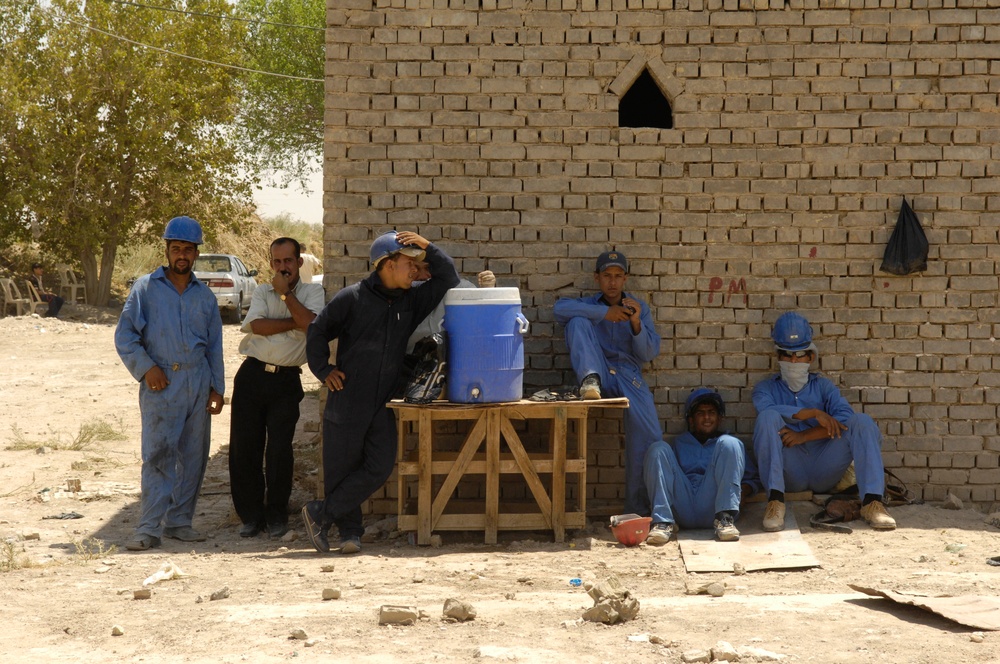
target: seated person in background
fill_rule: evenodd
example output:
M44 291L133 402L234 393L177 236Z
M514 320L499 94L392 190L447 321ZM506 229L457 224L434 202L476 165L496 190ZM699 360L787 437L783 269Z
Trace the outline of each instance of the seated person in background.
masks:
M300 258L302 258L302 265L299 272L299 278L305 283L313 283L315 275L322 275L323 271L323 267L321 261L314 255L308 252L307 244L300 243Z
M643 462L647 449L654 441L662 440L662 428L651 391L642 376L641 365L658 357L661 341L648 306L624 291L628 270L627 258L621 252L612 251L601 254L597 259L594 279L601 292L580 298L560 298L554 305L555 320L564 327L572 365L580 384L580 398L591 400L603 397L627 397L630 405L624 412L625 446L625 512L641 513L648 508L643 481Z
M693 529L714 527L716 540L723 541L738 541L741 535L735 525L742 499L755 493L760 487L754 463L747 457L742 441L718 429L722 416L726 415L724 401L718 392L703 387L693 390L685 404L685 416L689 430L677 436L670 445L661 440L653 443L647 451L644 466L645 485L651 504L652 527L645 542L659 546L671 541L680 526Z
M445 304L443 299L439 304L418 326L408 340L407 345L407 353L411 353L416 343L427 336L443 332L443 321L445 313ZM417 287L431 278L428 264L420 260L417 264L417 274L413 285ZM491 271L484 271L478 274L479 287L495 286L495 278ZM462 277L456 288L474 288L477 286Z
M826 493L836 486L853 460L862 504L861 515L875 530L892 530L897 526L883 504L884 468L881 456L881 433L871 417L854 411L830 380L815 373L809 373L810 363L816 358L817 348L812 342L813 331L805 317L793 312L785 312L774 324L772 338L776 346L780 373L758 383L753 389L753 402L757 413L753 441L763 488L769 492L763 527L766 531L782 531L785 513L784 492L808 491Z
M64 299L56 294L49 291L44 287L43 278L43 267L41 263L36 262L31 265L32 273L29 280L33 285L42 301L48 302L48 308L45 317L57 317L60 310L64 303Z

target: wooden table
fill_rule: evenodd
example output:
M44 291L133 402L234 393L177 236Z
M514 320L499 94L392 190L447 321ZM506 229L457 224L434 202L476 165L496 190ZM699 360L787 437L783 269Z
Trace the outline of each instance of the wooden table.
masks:
M417 531L417 544L428 545L433 530L484 530L487 544L497 543L497 530L552 530L557 542L565 541L565 529L586 527L587 419L590 408L628 408L627 397L587 401L555 402L522 401L496 404L460 404L441 401L422 406L394 400L387 405L396 411L398 423L398 528L405 531ZM468 513L444 513L459 482L465 475L484 474L486 483L485 510ZM523 476L537 506L537 513L500 512L499 481L503 473ZM529 455L512 424L512 420L550 420L548 452ZM440 421L470 421L470 428L457 453L434 451L434 423ZM568 475L578 477L579 501L574 511L566 511L566 480ZM406 514L406 484L417 477L417 514ZM413 455L406 455L407 423L414 423L418 443ZM567 453L568 420L576 420L576 446ZM546 489L538 474L551 474L551 495ZM434 475L445 477L436 495L432 495ZM485 441L485 452L479 451Z

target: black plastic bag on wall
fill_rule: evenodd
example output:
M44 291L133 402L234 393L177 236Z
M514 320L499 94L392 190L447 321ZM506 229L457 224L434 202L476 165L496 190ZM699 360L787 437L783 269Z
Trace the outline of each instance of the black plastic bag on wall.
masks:
M912 209L904 198L894 230L888 241L880 270L886 272L897 275L903 275L926 270L929 244L921 224Z

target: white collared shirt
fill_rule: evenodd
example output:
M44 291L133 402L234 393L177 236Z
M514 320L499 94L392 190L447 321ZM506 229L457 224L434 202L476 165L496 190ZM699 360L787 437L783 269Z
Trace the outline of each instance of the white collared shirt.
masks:
M255 289L248 312L240 329L248 334L240 341L239 352L267 363L282 366L300 366L306 362L306 336L304 331L296 329L272 335L259 335L252 332L251 323L258 319L283 319L291 317L286 304L275 291L271 284L262 284ZM294 289L295 298L309 310L316 314L320 313L325 303L325 291L321 284L309 283L302 280L301 276Z

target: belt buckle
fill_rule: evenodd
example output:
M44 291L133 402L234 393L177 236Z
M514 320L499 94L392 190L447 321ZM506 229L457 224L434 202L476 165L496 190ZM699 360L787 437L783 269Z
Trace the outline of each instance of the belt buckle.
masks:
M265 372L272 373L277 373L279 369L279 367L275 365L266 363L265 362L264 367Z
M174 372L178 371L180 367L180 364L178 363L173 363L172 367L171 367Z

